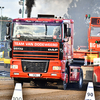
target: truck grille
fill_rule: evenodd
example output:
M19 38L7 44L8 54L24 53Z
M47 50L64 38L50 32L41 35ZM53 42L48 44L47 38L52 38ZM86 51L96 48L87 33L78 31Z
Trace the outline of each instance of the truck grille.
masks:
M45 72L43 73L47 72L48 68L49 62L48 60L22 60L22 66L23 72Z
M52 49L48 47L49 48L45 47L26 47L28 48L24 47L19 47L21 48L17 47L14 47L13 56L15 58L21 58L28 59L26 58L31 59L59 59L59 53L58 48L53 48L52 46ZM23 50L18 50L21 49ZM48 51L49 50L51 51Z

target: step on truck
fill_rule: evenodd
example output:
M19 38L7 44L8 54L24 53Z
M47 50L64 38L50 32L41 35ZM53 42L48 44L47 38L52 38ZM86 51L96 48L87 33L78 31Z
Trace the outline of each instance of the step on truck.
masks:
M7 25L7 29L6 40L7 38L10 42L10 49L11 47L10 56L11 59L10 64L10 77L14 79L14 83L15 85L18 81L19 82L23 85L24 82L29 82L34 85L37 86L43 86L50 82L50 83L54 83L59 87L65 89L70 82L77 82L78 86L81 87L82 85L82 72L79 66L75 66L71 65L71 63L73 60L73 45L74 25L74 21L71 19L55 18L54 15L38 15L38 18L19 18L13 19L11 25L9 22ZM81 71L81 75L80 73Z
M86 21L89 22L88 35L88 47L86 50L85 46L81 46L76 50L74 52L73 59L81 62L81 67L83 71L83 80L86 81L91 81L95 83L97 85L99 82L100 84L100 17L90 17L90 15L86 15Z

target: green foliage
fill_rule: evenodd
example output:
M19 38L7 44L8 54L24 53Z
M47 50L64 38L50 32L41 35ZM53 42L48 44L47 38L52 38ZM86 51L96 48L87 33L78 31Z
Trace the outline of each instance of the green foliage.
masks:
M0 21L0 29L1 37L1 41L3 41L6 34L6 24L9 22L6 20L13 20L11 18L5 17L2 16L2 19L3 21ZM1 24L2 26L2 32L1 29ZM0 19L1 20L1 16Z
M4 18L2 15L2 20L12 20L12 19L5 16ZM1 20L1 16L0 18Z

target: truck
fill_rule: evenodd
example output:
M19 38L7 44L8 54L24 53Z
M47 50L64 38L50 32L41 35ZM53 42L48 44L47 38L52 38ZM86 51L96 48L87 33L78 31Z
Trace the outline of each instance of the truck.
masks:
M9 23L5 26L7 26L7 30L6 39L8 39L10 42L10 49L11 47L10 54L10 59L11 57L10 64L10 77L14 79L14 85L19 82L23 85L24 82L29 82L34 85L37 86L44 86L50 82L55 84L59 87L57 88L61 88L65 90L67 86L70 82L77 82L77 86L80 88L82 87L83 81L83 74L81 69L80 66L74 65L74 67L72 63L73 61L73 45L74 25L74 21L71 19L56 18L54 15L38 15L38 17L36 18L17 18L12 20L12 24Z
M89 81L87 82L91 81L95 83L93 84L97 85L99 82L100 84L100 29L99 31L100 27L100 17L90 17L91 16L89 15L86 15L86 21L87 19L89 23L88 34L88 48L86 49L81 49L82 47L82 45L80 49L80 47L76 50L74 50L73 59L77 59L79 63L80 61L82 65L81 64L81 68L83 71L83 81ZM89 16L89 19L88 17L88 16Z

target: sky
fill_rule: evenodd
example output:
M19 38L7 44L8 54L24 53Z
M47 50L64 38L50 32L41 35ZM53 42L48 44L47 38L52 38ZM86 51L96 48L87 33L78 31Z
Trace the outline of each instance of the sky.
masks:
M68 16L68 13L67 13L69 5L72 1L73 0L67 0L67 3L66 0L35 0L35 6L33 6L32 11L31 17L37 17L38 14L53 14L57 16L63 16L65 13L65 11ZM22 14L19 14L19 9L23 7L20 5L19 6L19 1L21 0L0 0L0 6L5 8L3 9L2 10L2 16L6 16L10 18L14 18L12 19L17 18L21 18L22 16ZM24 13L24 18L27 17L26 13L25 15ZM1 9L0 11L0 16L1 14ZM24 8L26 9L26 5ZM24 3L25 5L25 2Z
M21 7L21 5L19 5L19 0L0 0L0 6L5 8L3 9L2 10L2 16L6 16L10 18L14 18L13 19L18 17L18 18L23 16L20 14L19 15L19 10ZM1 8L0 10L0 16L1 14Z
M18 14L18 9L19 11L20 5L18 4L18 0L0 0L0 6L5 8L3 9L2 10L2 16L6 16L12 18L17 17L15 16L19 17L22 16ZM1 15L1 8L0 10L0 17Z

